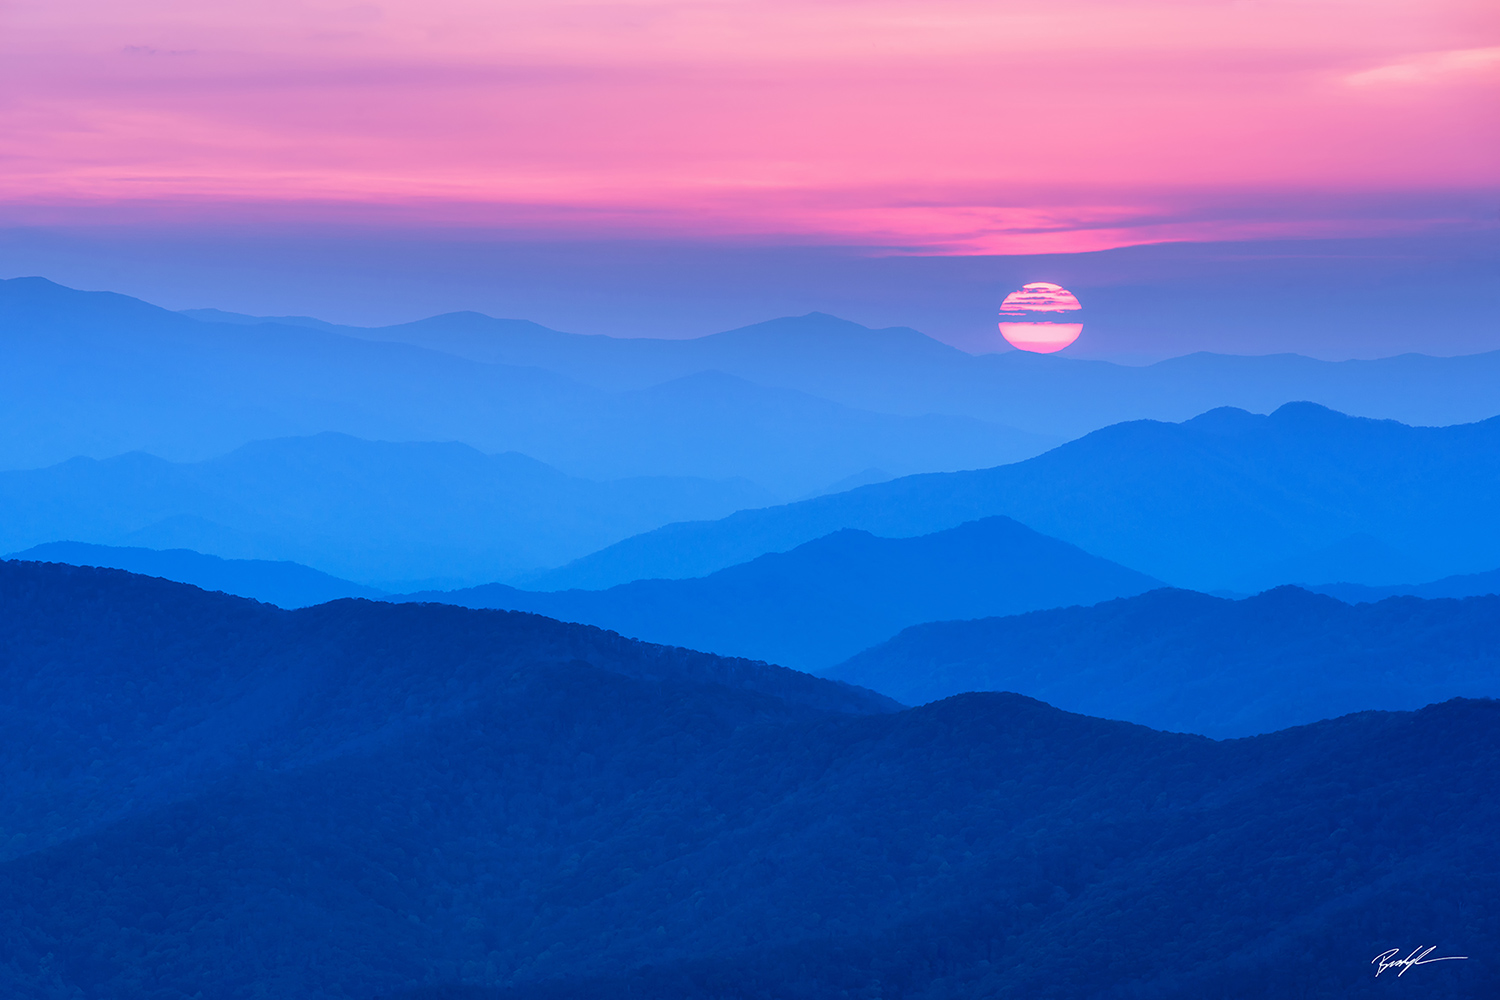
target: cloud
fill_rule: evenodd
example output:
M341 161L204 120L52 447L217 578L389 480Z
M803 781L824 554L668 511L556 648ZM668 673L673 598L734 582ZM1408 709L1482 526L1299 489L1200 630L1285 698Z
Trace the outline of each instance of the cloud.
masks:
M1420 54L1391 63L1349 75L1344 78L1347 83L1356 86L1375 86L1417 84L1441 81L1500 68L1500 46L1495 47L1464 49Z
M1494 0L701 0L285 0L235 6L166 0L26 0L9 8L0 49L0 205L233 204L254 218L269 204L331 204L406 215L662 233L789 235L886 247L1073 249L1178 237L1211 224L1238 233L1306 228L1322 206L1291 219L1262 211L1210 224L1193 216L1205 192L1487 190L1500 170L1493 97L1477 88L1402 88L1402 100L1370 100L1372 85L1465 77L1498 64L1480 29Z

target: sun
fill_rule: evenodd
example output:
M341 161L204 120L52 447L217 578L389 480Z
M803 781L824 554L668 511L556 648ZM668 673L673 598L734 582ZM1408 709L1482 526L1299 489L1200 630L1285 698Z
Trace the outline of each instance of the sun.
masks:
M1006 341L1020 350L1036 353L1054 353L1072 344L1082 332L1082 323L1061 322L1048 317L1062 317L1082 308L1075 295L1060 285L1047 282L1032 282L1009 294L1001 304L999 330Z

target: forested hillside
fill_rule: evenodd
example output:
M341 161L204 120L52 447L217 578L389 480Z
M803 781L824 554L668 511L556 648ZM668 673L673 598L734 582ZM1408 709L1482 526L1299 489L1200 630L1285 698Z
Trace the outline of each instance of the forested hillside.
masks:
M0 792L9 852L0 869L0 993L21 998L301 996L718 997L1384 997L1369 960L1389 948L1431 944L1471 959L1415 969L1402 981L1444 1000L1487 995L1500 985L1488 947L1500 934L1500 704L1460 700L1406 714L1368 713L1263 737L1222 743L1065 713L1014 694L965 695L906 712L859 690L783 670L641 644L527 615L347 601L291 612L113 571L8 562L0 566L7 781Z

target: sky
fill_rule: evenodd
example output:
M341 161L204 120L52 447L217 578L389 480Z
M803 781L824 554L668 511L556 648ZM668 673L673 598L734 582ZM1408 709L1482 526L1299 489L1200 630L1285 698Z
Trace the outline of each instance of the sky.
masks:
M377 326L465 308L591 334L688 337L817 309L877 326L909 325L967 350L998 350L998 303L1026 281L1057 281L1081 297L1086 330L1067 355L1141 361L1197 350L1349 357L1500 350L1500 4L1485 0L428 0L256 0L0 0L0 277L41 275L75 287L126 292L174 309L207 307Z
M992 254L1074 252L1158 241L1375 235L1494 224L1500 162L1500 7L1491 0L975 0L399 0L383 3L305 0L0 0L0 222L13 226L136 225L482 227L529 235L854 246L895 253Z

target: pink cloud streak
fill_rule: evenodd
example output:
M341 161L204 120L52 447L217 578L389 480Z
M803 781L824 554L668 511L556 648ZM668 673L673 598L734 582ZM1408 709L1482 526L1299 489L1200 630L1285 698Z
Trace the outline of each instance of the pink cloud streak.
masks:
M1461 0L1082 2L747 2L485 3L454 0L365 4L270 1L255 5L149 0L125 6L94 0L30 0L0 8L0 202L12 215L139 206L141 211L204 211L248 218L290 209L365 206L422 220L604 232L801 238L955 251L1084 249L1166 238L1340 231L1388 224L1318 211L1281 219L1199 211L1228 192L1398 192L1492 187L1500 171L1500 129L1495 128L1500 20L1491 4Z

